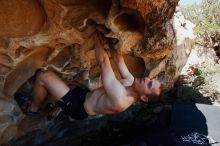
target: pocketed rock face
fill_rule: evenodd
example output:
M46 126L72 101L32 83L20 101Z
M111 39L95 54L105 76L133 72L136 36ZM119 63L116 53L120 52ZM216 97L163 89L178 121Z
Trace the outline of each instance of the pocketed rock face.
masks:
M53 70L65 80L70 87L81 86L86 86L93 90L101 85L99 77L100 69L95 59L94 43L92 37L92 33L96 30L97 26L103 30L104 37L111 38L115 43L115 48L120 49L125 56L128 67L135 76L140 76L149 74L150 77L158 77L165 86L166 91L171 88L183 65L175 64L179 58L175 56L180 48L185 52L185 47L177 47L178 37L176 34L177 29L174 27L172 19L178 0L96 0L14 0L10 1L0 0L0 97L6 99L13 105L13 96L16 91L30 79L38 69L49 69ZM10 125L18 122L16 120L5 125L0 123L0 127L4 127L2 133L6 132L5 129ZM188 55L181 58L183 64ZM9 140L2 138L1 143ZM12 114L3 108L6 114ZM187 45L189 52L191 45ZM114 71L116 68L112 61ZM17 118L19 115L12 115Z

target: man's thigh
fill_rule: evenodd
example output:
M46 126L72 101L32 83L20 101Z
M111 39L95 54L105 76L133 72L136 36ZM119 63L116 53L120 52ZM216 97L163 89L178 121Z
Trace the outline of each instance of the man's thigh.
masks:
M48 92L58 100L64 96L70 89L69 88L61 78L57 76L54 72L50 71L44 71L46 72L41 72L39 76L40 76L40 80L45 88L49 91Z

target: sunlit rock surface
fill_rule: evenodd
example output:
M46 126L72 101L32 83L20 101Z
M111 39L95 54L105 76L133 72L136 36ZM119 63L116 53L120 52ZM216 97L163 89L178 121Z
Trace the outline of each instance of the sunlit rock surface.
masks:
M114 40L116 48L121 50L125 56L126 62L129 68L134 75L138 77L145 75L152 77L157 77L164 85L166 91L173 87L174 82L187 58L188 52L191 50L190 37L187 41L187 36L178 35L179 29L187 32L188 29L182 21L178 19L178 14L173 17L178 0L116 0L54 0L16 0L10 1L0 0L0 97L5 100L14 108L18 108L14 102L13 96L16 91L28 88L27 92L31 92L32 82L28 80L34 76L36 70L41 69L49 69L53 70L65 80L70 87L81 86L86 86L91 89L101 86L99 77L100 69L95 59L94 50L94 43L92 37L92 33L96 30L97 26L104 30L104 36ZM5 142L14 136L5 138L5 134L11 126L19 123L20 113L18 112L13 113L12 110L8 110L6 106L0 105L1 113L13 117L13 121L2 120L0 124L1 128L1 142ZM16 135L16 126L12 130L13 135ZM116 69L114 63L112 62L113 68ZM183 57L182 53L187 53Z

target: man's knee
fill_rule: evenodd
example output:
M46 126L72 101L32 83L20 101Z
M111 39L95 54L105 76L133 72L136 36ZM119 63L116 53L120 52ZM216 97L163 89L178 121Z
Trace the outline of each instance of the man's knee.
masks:
M49 77L54 76L54 73L51 71L39 71L37 74L36 80L42 82L43 82L49 78Z

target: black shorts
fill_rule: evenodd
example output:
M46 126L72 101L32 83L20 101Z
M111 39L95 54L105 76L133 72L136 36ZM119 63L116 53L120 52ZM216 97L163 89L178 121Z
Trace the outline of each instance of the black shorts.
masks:
M88 115L85 110L84 107L84 103L86 96L86 94L90 91L87 89L85 89L77 87L78 88L76 88L69 90L69 92L61 98L62 99L58 101L55 103L59 106L60 106L64 113L70 116L75 119L80 120L81 120L85 119Z

